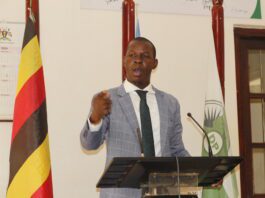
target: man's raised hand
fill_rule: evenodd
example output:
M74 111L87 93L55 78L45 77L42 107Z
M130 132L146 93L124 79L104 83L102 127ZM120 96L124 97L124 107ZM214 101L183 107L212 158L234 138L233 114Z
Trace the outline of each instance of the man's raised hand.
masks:
M109 92L105 91L103 91L101 92L95 96L94 97L92 101L92 113L89 119L90 119L90 122L94 124L98 124L103 117L110 113L111 109L111 105L112 103L111 101Z

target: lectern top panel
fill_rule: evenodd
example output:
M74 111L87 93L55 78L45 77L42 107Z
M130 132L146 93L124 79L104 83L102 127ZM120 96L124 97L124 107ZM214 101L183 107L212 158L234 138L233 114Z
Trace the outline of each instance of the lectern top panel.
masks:
M194 173L198 174L198 186L209 186L219 181L242 161L242 157L181 157L177 158L171 157L154 157L148 158L138 157L130 157L126 158L118 157L114 158L103 174L96 187L103 188L140 188L142 184L147 184L149 174L156 172L161 173L165 173L178 172L177 163L179 166L179 173Z

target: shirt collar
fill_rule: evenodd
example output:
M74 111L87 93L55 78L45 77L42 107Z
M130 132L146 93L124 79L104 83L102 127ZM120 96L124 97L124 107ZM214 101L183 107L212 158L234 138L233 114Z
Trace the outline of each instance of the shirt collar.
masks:
M141 89L137 87L131 83L126 79L123 84L124 86L125 92L128 93L133 92L137 90L141 90L148 91L148 93L150 93L154 94L155 92L151 84L150 84L146 87L143 89Z

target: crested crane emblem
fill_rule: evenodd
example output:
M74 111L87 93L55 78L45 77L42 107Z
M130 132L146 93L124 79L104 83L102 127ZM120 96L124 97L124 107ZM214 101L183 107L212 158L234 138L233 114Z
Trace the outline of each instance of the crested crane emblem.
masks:
M7 28L0 28L0 42L1 40L5 41L8 40L6 41L11 41L12 34L9 28L5 29Z

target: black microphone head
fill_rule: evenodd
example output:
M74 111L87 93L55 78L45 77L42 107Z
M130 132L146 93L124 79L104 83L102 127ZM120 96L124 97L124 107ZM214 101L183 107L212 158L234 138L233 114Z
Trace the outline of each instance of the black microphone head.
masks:
M187 114L188 117L192 117L191 113L189 111Z

